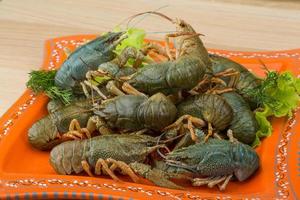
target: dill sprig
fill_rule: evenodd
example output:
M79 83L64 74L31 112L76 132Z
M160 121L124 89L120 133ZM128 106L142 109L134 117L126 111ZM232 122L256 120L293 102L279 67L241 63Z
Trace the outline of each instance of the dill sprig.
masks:
M246 91L246 94L254 99L258 106L262 106L263 104L274 105L275 105L277 101L274 97L270 95L270 91L271 92L277 88L277 81L280 75L278 72L274 71L267 71L266 74L266 78L257 86Z
M44 92L46 95L52 99L57 99L61 100L64 104L68 104L71 102L72 96L72 91L69 89L63 89L59 87L56 86L55 83L54 79L57 71L55 70L50 71L42 70L39 70L35 71L31 71L29 74L29 80L26 84L27 88L29 88L36 94Z

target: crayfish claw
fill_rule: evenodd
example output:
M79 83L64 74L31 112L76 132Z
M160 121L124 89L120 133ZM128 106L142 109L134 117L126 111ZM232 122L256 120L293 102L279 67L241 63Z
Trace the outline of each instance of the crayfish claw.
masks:
M172 189L181 189L179 190L185 189L181 186L180 186L169 180L169 176L163 171L156 168L153 169L152 170L150 165L147 165L142 163L134 162L135 163L130 163L129 165L133 171L143 177L152 182L156 185Z

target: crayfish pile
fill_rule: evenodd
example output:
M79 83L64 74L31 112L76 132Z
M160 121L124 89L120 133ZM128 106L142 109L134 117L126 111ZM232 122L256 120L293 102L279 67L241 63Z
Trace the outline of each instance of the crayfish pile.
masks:
M49 115L34 123L28 133L29 142L32 146L41 150L51 150L50 163L58 174L77 174L84 171L91 176L103 174L108 175L115 180L119 180L118 174L126 174L136 183L143 177L162 187L180 189L184 188L170 179L186 179L194 186L206 185L210 187L218 186L220 190L224 190L231 179L246 181L260 166L259 156L252 147L259 144L259 138L272 132L267 117L281 111L279 105L282 101L275 91L280 92L278 85L282 84L293 89L292 94L294 100L281 116L288 114L295 108L299 100L299 79L294 78L290 73L281 74L269 71L265 79L257 77L241 65L229 59L208 53L201 40L200 35L186 21L179 19L172 19L158 12L146 12L165 18L176 26L176 32L166 35L165 47L153 42L137 46L129 45L130 36L129 31L109 32L81 46L71 53L58 71L53 73L44 71L32 72L28 87L38 92L43 90L51 97L62 96L48 102ZM154 60L147 55L150 53L159 55L160 60ZM169 38L174 38L176 48L171 48ZM41 80L47 76L47 81L39 81L40 85L35 83L35 78ZM123 45L122 51L116 51L119 47ZM50 81L53 86L44 86ZM290 82L279 81L284 78Z

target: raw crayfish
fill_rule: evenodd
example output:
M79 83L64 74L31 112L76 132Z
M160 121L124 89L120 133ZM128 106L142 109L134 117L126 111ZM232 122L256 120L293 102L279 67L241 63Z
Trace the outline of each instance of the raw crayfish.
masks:
M159 53L163 55L167 55L170 61L158 63L152 63L138 69L137 72L122 79L127 82L121 88L128 93L129 93L131 87L143 93L151 95L160 92L166 95L175 93L184 90L189 90L196 86L202 78L205 73L206 69L211 67L211 63L207 51L199 37L200 34L196 33L194 29L186 22L180 19L173 20L163 14L155 12L149 12L164 17L176 25L177 33L166 35L166 50L157 47L157 45L149 44L148 48L154 49ZM174 59L170 52L169 41L169 37L175 37L177 46L180 48L176 50L176 59ZM136 53L135 57L140 59L141 52L135 51ZM147 48L142 50L143 53L148 52ZM97 76L97 72L93 73ZM140 15L145 13L141 13Z
M187 179L191 181L193 186L209 185L207 187L212 187L218 185L220 190L225 190L226 186L230 179L234 176L240 181L244 181L250 177L259 167L259 158L256 152L249 146L239 142L232 137L232 133L230 130L228 134L230 141L226 140L209 138L208 141L202 141L193 145L172 151L165 156L165 163L158 168L151 168L151 166L141 163L132 163L130 166L134 172L144 177L149 179L156 184L160 186L176 189L181 188L174 183L170 184L169 178L182 179ZM196 132L201 132L198 128ZM204 134L200 138L204 139Z

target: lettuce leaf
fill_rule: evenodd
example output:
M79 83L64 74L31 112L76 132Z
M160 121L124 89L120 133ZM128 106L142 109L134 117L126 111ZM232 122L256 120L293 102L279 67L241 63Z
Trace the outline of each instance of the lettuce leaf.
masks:
M134 28L130 28L126 30L126 33L128 37L125 39L116 47L115 52L119 55L122 51L124 49L127 47L135 47L136 49L140 49L143 47L145 35L146 35L145 31L142 29ZM114 32L118 32L122 30L118 27L117 26L114 30Z
M145 32L143 29L134 28L130 28L126 30L126 35L127 33L128 38L125 39L116 47L115 52L118 55L120 55L123 50L127 47L134 47L138 50L140 50L144 45L144 41L146 33ZM134 62L134 60L130 58L127 63L126 65L128 66L132 66ZM122 30L118 27L117 27L113 30L116 32L118 32Z
M260 138L270 136L272 133L272 126L270 122L267 118L270 116L271 116L271 111L269 107L265 107L265 108L263 111L259 112L259 111L255 113L255 117L259 126L259 130L256 133L256 138L252 145L254 147L259 146L260 144Z
M272 132L272 126L267 118L271 116L280 117L287 116L291 116L293 110L297 108L300 100L300 79L293 76L291 72L286 71L281 74L277 72L268 72L266 78L256 90L253 94L259 95L259 103L262 105L263 111L259 111L254 114L259 125L259 129L256 134L256 139L252 145L253 146L258 146L260 143L260 138L270 136Z

